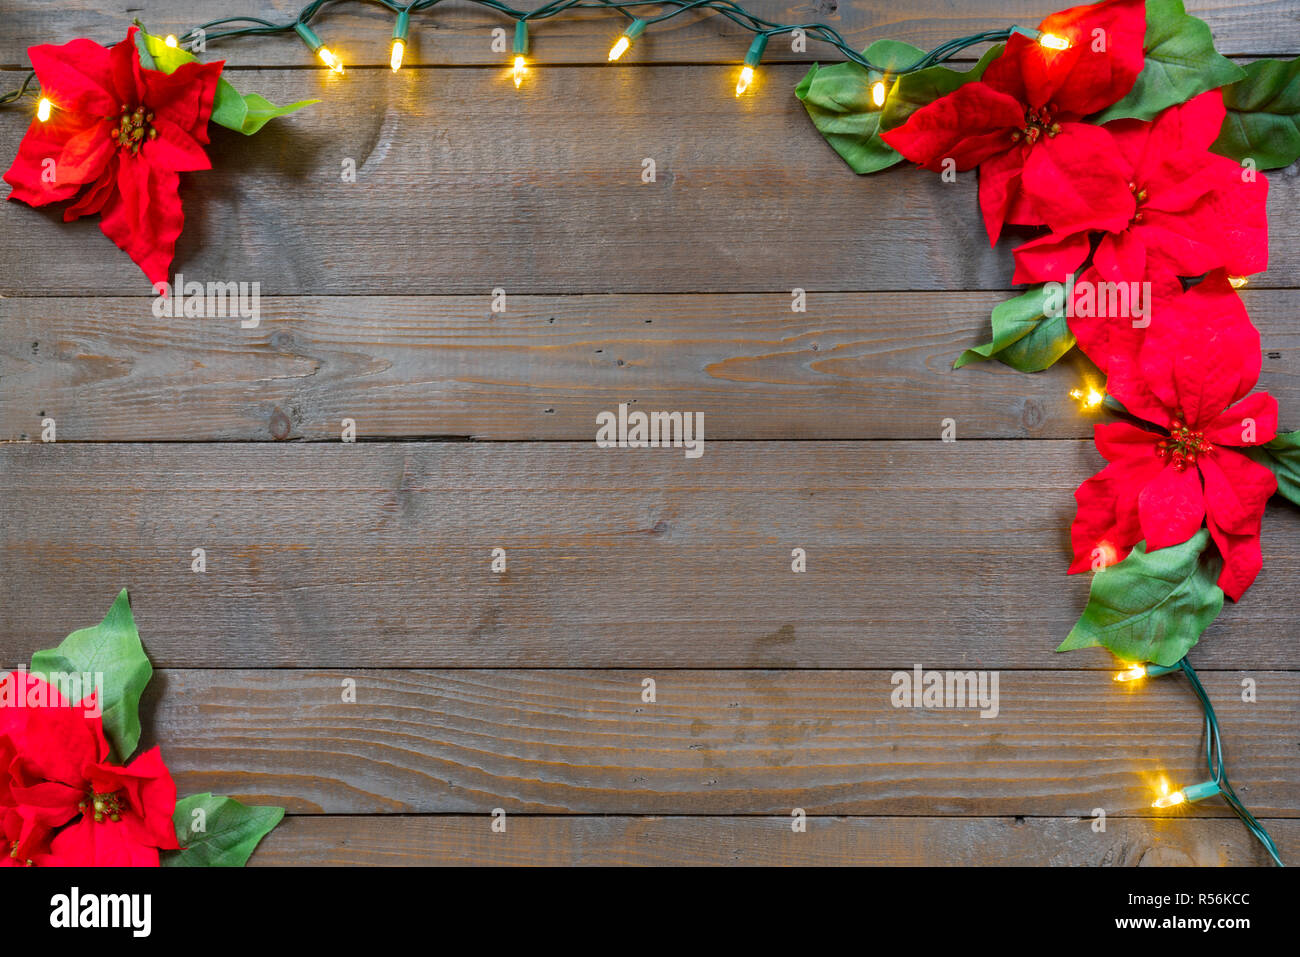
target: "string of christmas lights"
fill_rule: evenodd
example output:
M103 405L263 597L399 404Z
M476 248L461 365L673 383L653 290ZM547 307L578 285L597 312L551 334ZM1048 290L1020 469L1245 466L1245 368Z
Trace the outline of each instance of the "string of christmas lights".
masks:
M1065 49L1070 45L1064 38L1022 25L950 39L904 67L877 65L852 47L834 27L822 22L787 24L761 18L731 0L556 0L528 12L495 0L465 0L515 20L510 69L516 86L520 87L529 69L530 23L547 20L572 10L601 9L616 11L631 21L617 37L608 53L608 61L616 61L650 27L691 11L721 16L755 34L743 60L735 91L738 98L749 88L771 37L798 32L836 50L844 59L888 77L915 72L947 61L973 45L1002 42L1018 32L1051 49ZM224 17L204 23L177 37L168 37L169 44L188 48L230 38L295 33L324 66L339 74L345 73L344 59L313 30L309 23L333 0L314 0L304 6L294 20L280 23L253 16ZM356 0L384 7L397 15L390 47L390 68L395 72L400 71L409 41L412 15L435 7L442 0L417 0L404 4L383 0ZM889 85L884 79L875 83L872 92L874 104L883 108ZM20 90L0 96L0 106L26 94L31 76Z
M1018 32L1052 50L1068 49L1070 42L1059 36L1019 25L948 40L905 67L876 65L851 46L837 30L825 23L784 24L758 17L731 0L557 0L527 12L496 0L465 0L516 21L509 65L515 86L520 88L529 71L530 23L547 20L571 10L601 9L616 12L630 21L613 42L607 61L617 61L647 29L690 11L721 16L754 34L743 60L734 92L738 98L750 87L770 38L799 32L837 51L845 59L886 78L872 83L873 106L883 109L892 85L885 81L948 61L970 46L1005 41ZM1222 797L1280 867L1282 863L1276 844L1261 823L1244 806L1227 778L1218 718L1197 674L1185 657L1172 666L1150 664L1129 666L1115 675L1116 682L1132 682L1174 673L1184 674L1203 708L1208 779L1171 792L1166 784L1151 807L1161 809L1180 807L1216 796ZM325 67L338 74L346 72L343 58L309 25L332 0L314 0L304 6L294 20L279 23L253 16L217 18L179 35L166 37L166 44L202 52L208 43L241 37L295 33ZM416 0L405 4L382 0L355 0L380 5L395 14L389 64L394 73L401 69L410 38L412 15L432 9L442 0ZM1115 411L1126 411L1101 389L1090 383L1070 393L1085 411L1104 406ZM14 103L28 95L40 95L31 89L35 73L30 73L18 89L0 96L0 105ZM42 122L50 117L52 102L40 96L36 116ZM1234 288L1245 284L1245 278L1233 277Z

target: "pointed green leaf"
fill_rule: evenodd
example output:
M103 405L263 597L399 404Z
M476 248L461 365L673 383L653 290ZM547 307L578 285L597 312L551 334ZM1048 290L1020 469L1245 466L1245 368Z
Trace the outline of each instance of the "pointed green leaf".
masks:
M276 106L257 93L241 94L223 77L219 79L210 122L250 135L256 133L270 120L293 112L305 106L319 102L319 100L306 100L283 106ZM145 46L163 72L171 73L183 64L198 60L194 55L178 47L168 47L164 39L141 32L136 37L144 37Z
M164 851L161 856L162 866L186 867L243 867L258 844L283 818L284 809L279 807L245 805L229 797L205 793L184 798L176 803L173 820L181 850Z
M814 65L795 89L796 96L801 100L814 124L827 141L854 171L861 174L882 170L902 161L902 157L879 138L881 110L872 103L871 88L883 76L851 62L843 62L824 68Z
M245 114L239 130L246 135L251 135L257 132L270 120L296 111L306 106L319 102L315 99L299 101L283 106L276 106L257 93L244 94L242 98L246 106Z
M1064 296L1057 283L1033 287L1022 295L1000 303L991 313L993 337L990 342L967 350L954 362L954 368L959 368L971 362L994 358L1022 372L1041 371L1051 366L1075 344L1075 338L1069 329L1064 310Z
M1243 450L1254 460L1270 468L1274 473L1278 482L1278 493L1293 503L1300 505L1300 430L1287 433L1279 433L1276 438L1262 446L1253 447Z
M1182 0L1146 0L1147 25L1144 46L1146 62L1133 87L1127 95L1095 118L1098 123L1124 118L1150 120L1167 107L1183 103L1202 93L1240 80L1246 74L1239 66L1217 53L1210 29L1203 21L1186 13Z
M138 712L140 697L152 674L152 667L144 652L132 614L127 590L123 589L101 623L95 627L74 631L56 648L37 652L33 656L30 669L36 673L87 673L94 677L102 677L102 718L105 733L118 759L123 762L133 753L140 737L140 726Z
M1283 168L1300 159L1300 57L1289 61L1259 60L1245 66L1245 78L1224 89L1224 98L1227 114L1219 136L1211 148L1215 152L1239 161L1251 157L1259 169Z
M1101 645L1124 661L1172 665L1186 654L1220 611L1225 596L1216 583L1223 562L1214 549L1206 549L1211 537L1204 527L1186 543L1147 553L1145 542L1138 544L1125 560L1094 574L1088 603L1080 619L1057 651L1065 651Z

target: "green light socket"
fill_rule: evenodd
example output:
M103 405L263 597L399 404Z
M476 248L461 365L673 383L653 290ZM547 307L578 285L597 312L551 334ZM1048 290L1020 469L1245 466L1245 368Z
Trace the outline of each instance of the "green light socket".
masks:
M409 32L409 12L403 9L398 15L393 34L393 39L405 42L407 40Z
M300 22L293 25L296 32L313 53L317 52L325 44L313 30L305 24Z
M1189 803L1200 801L1220 793L1220 787L1213 781L1206 781L1183 788L1182 791L1186 801Z
M514 37L513 50L514 55L519 56L527 55L529 43L527 24L525 20L519 20L517 23Z
M768 35L763 33L759 33L751 44L747 53L744 59L744 65L748 66L752 68L757 67L768 42Z
M647 26L646 21L638 18L633 20L626 30L623 31L623 36L627 37L629 41L634 40L642 34Z

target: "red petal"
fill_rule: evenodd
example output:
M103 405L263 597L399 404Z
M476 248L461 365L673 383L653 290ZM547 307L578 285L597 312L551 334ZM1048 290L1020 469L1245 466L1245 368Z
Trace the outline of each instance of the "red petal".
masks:
M101 229L140 266L154 285L166 282L174 252L174 246L183 226L183 213L178 193L179 179L177 172L153 167L141 157L129 157L124 155L119 165L118 188L104 207L101 219Z
M1219 448L1210 455L1201 459L1199 466L1204 479L1206 510L1220 528L1233 534L1258 535L1267 501L1277 490L1277 482L1273 472L1268 468L1231 449Z
M59 161L67 142L88 128L84 118L77 114L58 113L45 123L33 121L20 144L15 160L3 177L13 188L8 198L36 206L69 199L78 191L83 181L65 179ZM52 170L54 182L46 182L46 168Z
M1155 453L1156 444L1161 436L1126 422L1097 424L1094 428L1094 441L1099 451L1108 462L1133 467L1124 473L1137 484L1143 486L1163 470L1165 464Z
M70 222L83 216L99 213L107 202L116 186L118 167L117 157L114 156L101 174L98 180L89 187L74 204L65 209L63 216L64 222Z
M1234 535L1220 528L1212 515L1207 515L1207 525L1225 563L1217 583L1230 599L1237 601L1252 584L1262 567L1262 554L1258 532L1252 535Z
M1206 438L1216 445L1235 446L1247 446L1260 445L1273 440L1277 435L1278 405L1276 399L1268 393L1261 392L1252 394L1219 415L1204 430ZM1253 430L1253 440L1247 442L1248 430Z
M1093 264L1102 278L1114 282L1122 281L1139 282L1147 279L1147 248L1140 233L1130 228L1121 231L1107 234L1101 239L1095 255Z
M126 38L114 45L110 51L110 74L119 112L122 107L133 109L143 104L144 85L139 55L134 38L138 28L132 25L128 31Z
M158 119L153 126L158 132L157 138L146 143L141 151L152 165L180 172L211 169L211 163L202 146L188 133L169 121Z
M1249 320L1241 301L1222 275L1216 274L1174 299L1162 303L1154 313L1141 353L1140 370L1152 394L1169 410L1181 410L1188 425L1202 429L1214 421L1222 411L1247 395L1257 383L1261 364L1259 333ZM1144 414L1129 404L1124 395L1115 394L1134 414Z
M882 139L906 158L935 171L941 171L946 158L954 161L958 170L970 169L988 158L1012 148L1011 131L1020 127L1024 121L1024 107L1013 98L994 90L986 84L978 81L962 85L955 91L914 112L902 126L881 134Z
M1060 110L1083 116L1096 112L1114 103L1128 93L1145 64L1144 49L1146 14L1144 0L1110 0L1106 2L1076 7L1050 15L1039 24L1042 31L1065 37L1072 45L1065 51L1052 50L1035 43L1025 44L1022 66L1030 102L1039 105L1052 101ZM1103 49L1096 48L1101 41Z
M1073 232L1083 228L1117 232L1127 227L1136 209L1134 197L1128 188L1127 170L1110 133L1101 127L1072 122L1063 124L1059 134L1042 138L1030 151L1024 166L1023 187L1050 228L1057 232Z
M63 45L42 45L30 47L28 53L40 83L42 95L50 99L58 110L85 113L89 117L100 118L116 114L121 107L113 89L109 49L87 39L76 39Z
M1200 474L1193 468L1178 470L1171 465L1164 467L1157 477L1144 488L1139 497L1139 510L1142 529L1150 551L1186 542L1201 528L1206 509Z
M1091 242L1087 231L1067 234L1051 233L1025 243L1013 250L1016 266L1012 281L1016 284L1055 282L1064 282L1069 274L1075 272L1086 259L1091 248Z
M990 245L995 245L1010 214L1021 198L1024 155L1022 148L1016 148L988 159L981 164L979 175L979 201Z
M167 120L201 144L208 143L208 124L224 60L207 63L192 62L184 64L171 74L150 70L143 70L143 78L147 89L145 101L158 120Z

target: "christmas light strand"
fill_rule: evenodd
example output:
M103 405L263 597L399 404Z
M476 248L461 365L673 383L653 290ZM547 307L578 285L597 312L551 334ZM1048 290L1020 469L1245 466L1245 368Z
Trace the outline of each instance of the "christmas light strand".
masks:
M875 64L851 46L837 29L823 22L786 24L759 17L732 0L556 0L528 12L496 0L464 0L516 21L510 71L518 88L528 71L529 24L547 20L572 10L602 9L618 12L631 21L614 42L607 57L610 62L617 60L646 29L691 11L721 16L756 35L745 54L735 92L740 97L749 87L770 38L798 32L836 50L845 59L871 71L895 77L937 65L978 44L1002 42L1019 32L1054 50L1070 46L1066 39L1028 27L1016 26L974 34L947 41L905 66ZM232 38L295 33L321 62L335 73L345 73L344 60L309 25L332 0L314 0L303 7L294 20L279 23L252 15L217 18L167 40L186 48ZM392 71L400 70L409 40L411 15L436 7L442 0L417 0L404 4L383 0L355 0L381 6L396 15L389 60ZM28 91L31 75L19 90L0 96L0 105L20 99ZM884 107L886 84L879 80L872 91L876 107Z

